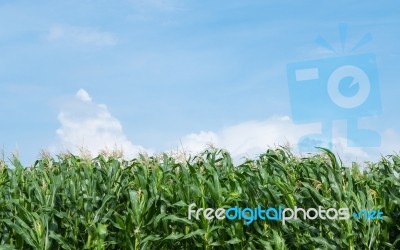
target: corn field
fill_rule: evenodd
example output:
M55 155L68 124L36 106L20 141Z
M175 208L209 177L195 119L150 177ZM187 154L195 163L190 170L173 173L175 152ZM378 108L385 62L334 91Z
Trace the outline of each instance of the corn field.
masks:
M42 156L33 166L25 168L16 157L0 163L0 249L400 249L400 177L400 155L386 156L376 163L369 163L367 169L363 170L356 163L345 167L334 154L324 149L318 154L302 158L292 155L289 150L279 148L269 150L254 159L248 159L240 165L234 165L228 152L216 149L209 149L200 154L181 161L165 154L157 157L142 156L128 161L121 158L102 155L92 159L70 155L61 155L55 158ZM249 207L282 205L286 207L347 207L352 210L371 209L381 209L384 213L383 220L292 220L283 225L281 221L256 220L248 226L241 220L188 220L188 206L193 203L202 208L215 208L231 206Z

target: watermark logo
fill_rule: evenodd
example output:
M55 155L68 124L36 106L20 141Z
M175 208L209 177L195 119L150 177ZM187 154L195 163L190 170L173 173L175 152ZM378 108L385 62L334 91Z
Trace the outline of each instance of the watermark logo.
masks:
M364 117L376 115L381 113L381 105L378 74L375 55L370 53L353 55L352 53L372 40L371 34L367 34L354 46L350 50L346 50L347 30L347 24L339 25L342 50L342 56L292 63L287 66L287 74L293 121L299 124L304 123L321 122L322 130L320 134L307 135L299 140L299 151L314 151L317 146L332 149L332 125L334 120L347 120L347 133L348 147L379 147L381 142L380 135L375 131L364 128L359 128L358 119ZM315 42L334 53L339 54L324 38L318 37Z
M383 212L379 210L361 210L357 212L350 213L350 208L330 208L326 209L321 206L317 208L310 208L306 209L297 207L291 208L283 208L283 206L265 208L264 210L260 204L255 208L242 208L237 206L228 208L220 208L216 209L210 208L201 208L195 209L196 204L190 204L188 208L188 219L200 220L202 216L207 220L222 220L226 219L231 221L236 220L244 220L246 225L250 225L253 221L258 220L282 221L283 226L288 221L296 219L309 220L314 220L318 219L325 220L348 220L352 218L355 219L378 220L382 220Z

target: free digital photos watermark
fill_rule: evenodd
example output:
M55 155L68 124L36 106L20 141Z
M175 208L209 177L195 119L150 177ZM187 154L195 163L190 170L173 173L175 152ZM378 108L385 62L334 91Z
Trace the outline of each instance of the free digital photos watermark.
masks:
M332 149L332 137L333 121L338 120L347 120L347 147L379 147L381 143L381 138L379 133L369 128L360 128L359 123L360 118L375 116L382 113L378 73L375 54L371 53L356 53L359 49L372 40L372 36L369 32L354 44L349 46L347 36L348 24L340 24L339 29L341 48L337 49L321 36L317 36L316 43L331 53L332 56L319 59L292 63L287 65L287 75L291 109L293 120L296 124L313 123L321 123L321 133L308 135L301 138L298 143L300 151L314 151L317 146Z
M310 208L306 209L295 206L294 208L285 208L281 205L274 207L264 208L260 205L254 208L248 208L250 207L242 208L237 206L226 208L220 208L216 209L210 208L196 208L196 204L189 204L188 211L188 220L192 219L199 220L203 218L207 220L222 220L226 219L231 221L236 220L244 220L245 224L248 225L252 223L256 220L282 221L283 226L288 221L300 219L303 220L314 220L318 219L323 220L347 220L351 219L382 220L383 212L380 210L361 210L357 212L350 212L350 208L325 208L321 206L317 208Z

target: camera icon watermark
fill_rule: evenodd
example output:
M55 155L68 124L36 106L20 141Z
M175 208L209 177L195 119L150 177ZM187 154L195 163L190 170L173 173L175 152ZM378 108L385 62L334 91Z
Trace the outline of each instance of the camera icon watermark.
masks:
M291 63L287 65L287 74L292 115L294 122L299 124L304 123L320 122L322 125L322 130L320 134L307 135L300 139L298 144L300 151L315 151L315 147L319 147L332 148L332 125L335 120L347 120L347 136L348 146L353 147L376 147L380 146L381 141L379 133L369 129L359 128L358 123L359 118L377 115L381 113L381 105L378 74L375 55L368 53L366 54L348 55L301 62ZM325 41L319 38L318 42L328 48L330 48ZM341 25L341 38L345 37L343 34L347 26ZM367 41L370 35L364 37L356 47ZM342 39L342 45L346 40Z

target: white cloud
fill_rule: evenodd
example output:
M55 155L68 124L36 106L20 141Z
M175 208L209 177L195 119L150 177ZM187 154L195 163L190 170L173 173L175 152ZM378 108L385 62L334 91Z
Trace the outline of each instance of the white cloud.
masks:
M77 154L80 148L84 148L90 151L92 155L96 155L102 150L107 149L111 150L118 149L122 149L124 155L130 158L141 152L146 152L151 153L151 150L147 150L141 146L135 145L130 141L124 133L120 121L111 115L106 105L102 104L96 104L85 90L81 89L76 93L75 99L67 103L58 116L61 126L56 132L60 142L59 150L67 150Z
M184 152L193 154L198 153L211 145L220 148L227 149L236 160L244 156L253 157L272 147L289 145L293 153L300 154L297 144L300 138L307 135L321 132L321 124L317 123L300 125L294 124L290 117L286 116L281 117L275 116L262 121L249 121L226 127L218 131L202 131L184 136L180 142ZM110 149L117 148L122 149L125 155L129 158L136 156L140 152L154 153L153 151L132 143L124 133L120 121L111 115L106 105L102 104L96 104L84 89L80 89L76 94L74 100L66 104L58 116L61 126L56 132L61 146L57 147L59 151L63 148L77 154L80 147L87 148L94 155L106 148ZM347 164L353 161L360 163L364 161L377 161L381 155L392 154L399 149L400 134L391 128L381 133L382 140L381 147L370 148L348 147L347 136L345 132L346 127L339 124L334 124L333 137L333 152L339 155L343 162Z
M386 129L382 134L382 145L380 153L383 154L388 154L399 153L400 147L400 135L397 130L390 128L391 129Z
M184 149L190 152L199 152L211 144L217 147L225 148L235 157L246 155L253 155L265 151L267 148L286 144L295 145L301 136L312 133L319 130L320 126L317 124L297 125L293 124L290 118L286 116L282 117L272 117L264 121L250 121L227 127L216 133L211 131L205 132L203 131L197 134L189 134L181 139L182 145Z
M78 27L63 25L56 25L51 27L47 35L47 40L54 42L61 42L69 44L82 45L105 46L111 46L117 44L117 40L112 33L108 32L99 31L93 28L87 27Z
M193 133L185 136L181 139L181 143L183 150L189 153L197 153L212 145L219 148L223 148L228 150L234 158L238 159L243 156L248 156L253 157L272 147L289 145L293 153L298 154L305 154L299 152L298 143L299 139L303 136L321 132L321 124L307 124L297 125L293 123L289 116L284 117L272 117L263 121L250 121L227 127L217 132L209 131L202 131L198 133ZM375 161L379 160L381 154L393 154L400 141L400 135L393 130L387 130L382 133L382 140L381 147L362 148L360 147L348 147L348 141L340 129L334 128L332 141L333 147L332 151L340 157L343 162L347 164L354 161L360 163L367 161Z
M89 95L84 89L80 89L76 94L76 98L77 97L81 100L85 102L91 102L92 100L92 99Z

